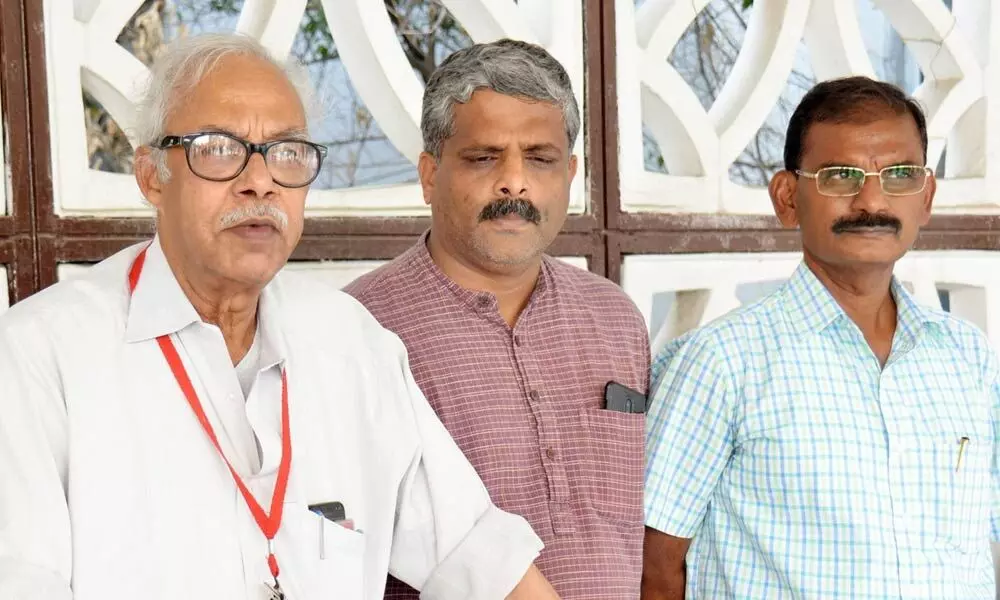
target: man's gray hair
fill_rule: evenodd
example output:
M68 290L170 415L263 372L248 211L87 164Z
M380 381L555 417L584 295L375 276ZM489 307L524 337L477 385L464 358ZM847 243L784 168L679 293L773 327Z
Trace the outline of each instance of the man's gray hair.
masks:
M489 89L503 95L553 103L561 108L570 152L574 146L580 129L580 114L569 77L563 66L542 47L522 41L504 39L487 44L478 44L456 51L442 62L429 79L423 98L421 121L424 150L439 160L444 142L454 134L454 104L468 102L476 89Z
M307 71L293 59L283 62L275 58L268 49L253 38L242 34L227 34L209 33L182 38L170 44L156 59L151 68L147 86L137 108L134 132L134 138L138 145L155 146L166 133L166 124L182 99L186 96L209 74L219 61L229 56L247 56L257 58L272 65L284 74L297 93L308 119L316 110L314 91L311 85ZM162 180L169 178L164 151L154 148L150 155Z

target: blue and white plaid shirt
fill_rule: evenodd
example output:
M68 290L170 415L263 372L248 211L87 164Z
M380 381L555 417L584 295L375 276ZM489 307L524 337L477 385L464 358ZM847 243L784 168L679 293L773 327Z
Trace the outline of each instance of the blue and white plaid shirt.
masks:
M894 277L892 287L899 314L891 354L883 370L857 327L803 263L779 291L670 343L654 361L650 411L647 419L646 524L674 536L695 539L687 556L687 598L748 600L861 598L994 600L994 574L989 541L1000 540L999 405L998 362L984 335L973 326L945 313L919 306Z

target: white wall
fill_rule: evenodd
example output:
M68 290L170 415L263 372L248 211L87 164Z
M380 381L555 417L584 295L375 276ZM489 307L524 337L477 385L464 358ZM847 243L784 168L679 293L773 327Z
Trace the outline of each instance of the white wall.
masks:
M947 146L946 176L940 180L936 211L942 214L998 214L1000 208L1000 95L994 91L1000 83L1000 41L1000 9L990 11L991 0L954 0L954 14L939 0L759 0L752 12L737 62L718 100L708 110L666 59L691 22L711 0L644 0L637 9L633 0L614 0L617 13L617 51L620 183L625 211L698 212L744 215L771 214L765 190L736 184L727 175L731 164L773 112L791 72L805 61L818 78L877 73L864 42L875 10L903 39L925 78L915 94L927 106L931 142L929 164L935 165ZM73 0L73 12L65 11L66 0L44 0L56 214L65 215L122 216L147 214L130 176L89 170L80 90L97 98L127 132L133 120L137 89L148 70L114 40L142 0ZM788 273L795 257L779 255L671 256L630 256L623 267L623 286L647 312L653 334L662 340L737 304L732 294L746 284L777 279ZM349 78L393 146L412 163L418 155L421 83L409 67L381 2L366 0L323 0L330 27ZM582 105L584 58L581 0L447 0L443 1L476 42L508 35L541 43L566 64ZM944 252L911 257L900 266L925 265L931 270L913 276L924 299L936 302L935 287L961 287L951 295L955 310L982 324L999 344L995 324L996 284L980 276L997 269L991 253ZM378 215L427 214L414 183L310 191L309 215ZM257 36L280 55L290 51L306 0L274 0L247 0L233 28ZM651 130L665 157L669 174L645 171L642 150L642 126ZM338 281L373 267L369 264L327 262L299 266ZM681 297L670 317L654 324L654 300L679 292ZM582 172L574 182L571 211L582 212L586 206L586 176ZM576 152L585 150L582 135Z

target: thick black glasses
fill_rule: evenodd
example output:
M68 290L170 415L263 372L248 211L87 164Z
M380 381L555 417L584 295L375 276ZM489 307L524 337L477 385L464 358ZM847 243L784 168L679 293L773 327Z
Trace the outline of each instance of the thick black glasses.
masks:
M253 153L261 153L273 181L284 187L295 188L307 186L317 177L327 151L326 147L309 141L293 139L276 140L261 144L256 144L223 132L200 132L184 135L163 137L157 147L163 150L179 146L184 148L188 166L195 175L210 181L228 181L237 177L244 169Z

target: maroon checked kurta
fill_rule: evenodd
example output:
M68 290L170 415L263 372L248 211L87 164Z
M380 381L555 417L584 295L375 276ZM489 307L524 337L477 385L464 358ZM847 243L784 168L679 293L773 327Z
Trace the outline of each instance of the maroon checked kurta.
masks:
M415 381L477 471L499 508L525 516L546 545L537 564L565 600L636 600L639 594L643 530L644 416L602 410L604 385L611 379L647 394L650 359L648 337L643 319L631 300L610 281L546 256L534 294L513 328L504 323L492 294L465 290L446 277L430 258L423 235L418 243L398 258L350 284L345 290L360 300L385 327L395 332L405 343ZM390 577L386 598L417 598L416 592Z

